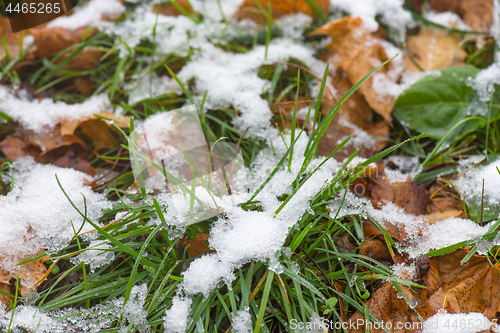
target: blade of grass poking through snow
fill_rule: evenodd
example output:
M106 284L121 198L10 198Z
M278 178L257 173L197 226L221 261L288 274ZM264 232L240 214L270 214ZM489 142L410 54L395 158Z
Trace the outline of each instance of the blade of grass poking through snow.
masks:
M267 100L269 104L271 104L273 100L274 91L275 91L278 81L282 72L285 66L280 64L276 69L273 75L271 83L271 86L268 93L268 97Z
M298 190L312 177L313 174L331 158L332 158L334 154L340 150L352 137L353 136L349 136L331 152L329 156L324 159L320 164L299 183L281 204L276 210L274 214L278 214L293 197ZM298 182L301 176L300 172L299 174L294 182ZM359 147L358 150L356 151L359 151Z
M193 22L197 24L201 23L201 21L196 13L193 8L189 0L185 0L188 6L191 13L181 6L174 0L166 0L181 13L185 16L192 20ZM190 14L193 13L195 14Z
M149 272L154 275L154 271L151 270L151 268L155 268L158 266L148 259L143 257L139 257L138 253L128 247L122 243L98 225L91 220L81 212L71 199L62 186L56 174L56 179L61 190L72 206L84 219L86 221L92 225L101 235L115 245L124 252L140 261Z
M269 182L279 170L282 165L284 165L286 159L290 153L294 146L298 141L305 128L307 121L306 121L301 131L297 137L291 144L276 166L270 174L262 184L254 193L250 199L244 203L239 205L244 205L252 201L262 190Z
M171 76L177 82L184 93L191 103L192 104L194 105L194 99L192 95L188 93L188 91L185 86L180 80L174 72L168 66L168 65L164 65Z
M292 117L291 134L291 141L292 143L295 139L295 132L296 122L297 110L299 93L300 83L300 69L298 69L297 74L297 90ZM291 167L293 156L293 146L290 153L290 157L288 163L288 172L291 172Z
M328 13L325 13L325 12L322 7L318 6L316 2L312 0L306 0L306 1L310 7L317 16L322 22L327 22L328 20Z
M315 109L312 128L313 133L315 133L314 132L316 128L316 123L321 104L324 91L329 71L329 64L328 62L325 68L325 69L317 99L315 105ZM314 135L312 134L309 139L304 152L304 156L308 156L310 146L314 137Z
M469 121L472 120L479 120L483 122L486 122L485 118L474 116L473 117L469 117L464 119L460 121L451 128L435 147L420 166L417 171L416 175L413 177L412 181L418 180L419 175L421 174L423 170L435 155L451 133L458 127L464 123Z
M319 142L322 137L333 120L336 113L340 107L345 101L348 98L369 78L377 71L388 63L398 55L386 61L371 71L364 77L353 86L335 105L328 114L319 125L318 129L314 131L311 135L310 140L314 138L311 145L307 147L304 156L306 156L303 163L300 173L303 173L307 168L314 154L308 150L315 149L319 144ZM320 89L320 94L317 103L321 102L320 98L322 98L322 92L326 84L326 80L327 70L325 70L325 75L323 79L322 86ZM315 108L319 111L319 105ZM328 70L328 64L327 67Z
M267 30L265 44L265 55L264 59L267 59L269 44L271 36L272 24L273 20L272 19L272 13L271 0L268 0L267 2L268 4L267 5L268 9L266 13L267 19Z
M139 257L142 258L145 251L152 238L156 236L157 232L163 228L166 227L165 219L158 203L154 197L153 202L158 215L162 221L162 223L152 230L144 242L138 254ZM126 291L124 297L124 306L129 298L134 283L138 268L139 268L140 260L136 260L132 269Z
M12 309L12 312L10 320L8 329L8 333L12 332L11 331L14 315L16 310L18 297L19 287L19 272L16 277L16 288L15 292L14 301Z
M257 319L255 323L254 333L259 333L264 316L266 308L267 308L267 302L268 300L271 287L274 276L274 272L272 271L267 271L269 272L266 279L266 282L262 297L258 315Z

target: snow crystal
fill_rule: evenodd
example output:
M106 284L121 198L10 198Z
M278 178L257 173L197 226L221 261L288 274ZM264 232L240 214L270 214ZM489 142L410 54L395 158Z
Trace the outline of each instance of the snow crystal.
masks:
M398 263L400 264L395 264L390 267L392 271L398 278L407 280L411 280L414 276L416 267L414 263L408 264L402 263Z
M176 295L173 299L171 308L166 311L166 315L164 318L164 323L165 333L180 333L185 332L187 328L190 310L191 305L192 301L190 298L182 298Z
M15 178L14 189L0 200L0 230L0 256L4 258L1 267L13 273L19 268L14 265L23 259L36 254L40 248L55 249L65 246L74 235L73 224L75 229L79 230L83 222L83 218L72 206L61 190L56 179L56 174L65 191L81 212L87 211L87 218L97 222L102 210L111 206L103 194L96 193L88 186L82 185L90 176L70 168L62 168L51 165L38 164L30 157L26 157L14 162ZM91 231L93 227L89 224L85 222L81 232ZM25 281L28 287L37 281Z
M30 100L22 97L22 89L20 98L16 97L14 92L4 86L0 86L0 109L15 120L21 123L24 128L32 130L39 133L43 130L48 130L61 121L67 121L76 120L110 109L110 102L108 96L105 94L90 97L80 104L70 104L60 101L55 102L51 99L47 98L40 100Z
M276 23L283 33L284 37L292 39L301 39L303 36L304 30L308 28L312 22L312 17L303 13L298 13L296 14L283 16L278 21L277 19Z
M95 26L101 29L111 28L114 25L110 22L104 22L101 20L107 17L114 18L121 16L124 11L125 13L125 6L117 0L108 0L104 1L100 0L90 0L85 6L74 8L72 15L59 17L47 24L47 28L63 28L73 30L83 27L90 26Z
M73 264L77 265L82 262L86 264L90 265L91 273L94 273L96 269L101 267L111 262L116 257L113 251L104 251L111 248L110 245L103 242L104 241L95 240L90 243L87 250L75 257L70 259Z
M500 159L485 166L479 166L469 171L460 178L454 182L458 190L462 193L463 197L473 200L476 204L480 204L482 197L482 188L483 180L485 180L484 185L484 200L490 205L497 205L500 200L500 193L498 190L500 187L500 175L496 167L500 168Z
M12 332L18 333L27 331L41 333L62 333L75 330L85 333L97 333L104 329L109 328L110 324L118 319L122 311L123 298L118 298L108 302L94 306L90 309L82 308L70 308L49 312L42 311L36 307L30 305L17 307L12 320ZM0 303L0 331L5 332L9 326L12 315L12 311L6 312L2 309Z
M248 333L252 332L252 321L251 316L249 312L249 307L244 308L246 309L240 310L235 314L232 315L232 327L235 333Z
M467 31L472 31L471 27L464 23L462 19L456 13L450 12L440 12L428 11L423 14L424 18L432 22L449 28L453 28L462 30Z
M385 24L399 32L401 38L404 38L406 27L410 27L414 25L411 15L409 12L403 9L404 0L360 0L356 1L346 0L331 0L331 6L335 9L344 11L353 16L362 18L364 25L372 31L376 31L378 28L378 24L375 19L377 15L380 15L380 20Z
M426 320L423 324L423 333L443 333L447 332L460 333L475 333L485 331L490 331L490 329L495 332L500 332L500 327L495 323L491 321L481 313L472 312L467 314L451 314L444 311L440 311Z
M500 84L500 63L496 62L487 68L480 71L472 81L471 83L467 82L467 84L474 88L477 92L479 97L479 101L484 103L490 100L492 95L495 91L494 85Z
M193 60L186 64L178 74L180 80L186 82L194 77L195 81L194 90L200 98L207 92L207 97L205 103L206 109L226 108L232 106L240 111L241 115L235 118L233 123L238 130L244 131L248 128L247 135L268 139L270 131L269 126L272 113L267 102L260 96L270 88L269 82L258 77L256 70L263 65L283 61L287 61L292 58L297 59L304 63L318 76L322 77L326 64L314 58L314 50L288 40L281 39L269 43L267 59L264 59L265 53L265 46L261 45L244 54L229 54L213 46L207 47L204 51L193 56Z
M147 321L147 313L144 307L145 300L148 293L147 284L143 284L139 286L134 286L131 291L129 300L126 303L123 308L123 313L129 324L141 333L147 333L151 331L151 329Z

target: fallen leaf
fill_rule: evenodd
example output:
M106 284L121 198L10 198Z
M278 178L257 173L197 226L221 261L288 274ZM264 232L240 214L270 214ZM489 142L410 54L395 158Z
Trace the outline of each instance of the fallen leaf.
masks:
M309 15L313 15L314 11L306 0L270 0L271 12L272 17L274 20L283 16L298 13L303 13ZM235 14L235 18L240 19L250 19L258 23L267 22L267 16L261 11L265 9L266 13L268 9L268 0L245 0L238 9ZM326 0L312 0L316 5L326 13L328 13L329 9L330 1Z
M78 126L87 121L97 119L93 115L92 116L88 116L80 118L81 119L66 121L68 120L61 120L60 129L62 136L69 135L73 135ZM106 118L113 121L113 123L123 128L128 128L130 124L130 117L122 117L115 114L107 111L99 112L98 115Z
M88 27L83 27L75 30L71 30L62 28L36 28L27 30L25 34L29 34L34 37L35 45L35 49L30 51L26 58L41 58L64 50L67 48L80 42L85 35L87 39L91 37L98 31L94 28L89 31Z
M75 56L66 64L63 67L64 70L75 71L85 71L93 69L98 67L100 58L103 56L104 52L94 49L84 49ZM63 56L60 59L57 63L61 62L68 58L72 53L68 53Z
M395 322L417 322L418 320L415 310L419 313L424 320L433 315L440 310L445 310L449 313L468 313L475 312L482 313L491 320L500 318L500 272L488 262L484 256L473 255L467 264L461 266L460 262L468 253L469 249L462 248L450 253L430 259L430 267L427 273L422 278L422 283L427 289L415 289L411 293L406 286L399 285L412 303L417 305L413 311L403 299L398 297L398 293L391 283L386 283L374 293L372 297L366 303L368 310L380 320L386 323L391 322L395 328ZM358 311L350 318L350 322L365 318L363 314ZM364 332L364 328L351 330L352 333ZM399 332L416 332L420 330L407 329ZM375 329L369 332L384 332Z
M479 312L484 314L490 319L500 319L498 313L500 310L500 272L493 267L484 256L473 255L466 265L461 265L460 262L468 253L468 249L462 248L450 253L431 259L437 262L438 271L438 275L442 282L441 287L430 297L429 302L432 306L438 309L443 308L452 313L460 313Z
M157 5L154 5L152 10L154 13L158 13L158 10L161 15L168 16L172 16L176 17L184 14L175 7L174 5L170 4L164 4L160 6L161 5L155 4ZM188 1L184 0L176 0L172 2L175 2L187 12L191 14L193 14L193 13L189 4Z
M94 90L92 86L92 81L85 77L79 77L75 78L74 83L76 88L82 95L86 97L90 97L93 94Z
M418 330L408 329L396 329L396 323L400 322L405 323L414 323L419 322L418 316L416 314L407 304L403 297L400 296L392 283L386 282L383 286L376 290L372 297L366 302L369 312L382 322L387 323L391 322L393 328L392 332L398 333L411 332L415 332ZM358 311L348 320L353 324L358 322L367 323L367 321L363 313ZM417 297L408 290L404 285L398 284L410 300L416 301ZM352 333L366 333L365 325L353 325L354 329L349 330ZM372 324L374 328L368 330L369 332L376 333L381 333L386 332L382 329L377 329L375 325Z
M389 134L389 125L385 120L374 122L373 119L374 113L361 93L356 91L341 105L333 121L324 134L319 143L318 148L318 155L327 156L349 135L353 135L353 138L341 149L334 156L337 160L341 161L348 157L357 149L361 147L358 156L367 158L374 155L383 149L387 142L384 138L388 138ZM352 86L345 72L336 72L332 79L332 84L337 90L333 98L329 94L325 94L321 109L323 116L327 115L336 103Z
M387 202L392 202L398 206L403 208L407 214L419 215L424 212L425 207L429 198L429 194L425 188L417 183L410 180L400 183L391 183L385 173L383 165L377 163L377 167L368 167L364 174L355 180L350 184L350 188L357 196L366 198L370 200L375 208L379 209Z
M82 132L90 138L94 144L94 149L98 151L102 149L111 149L117 145L116 141L112 135L107 125L104 121L97 119L91 119L81 123L80 126Z
M445 12L447 11L455 13L463 19L464 23L470 26L474 31L485 32L489 32L493 22L493 8L494 10L493 0L477 0L473 1L467 0L412 0L416 11L421 12L422 8L422 5L427 4L431 10L438 12Z
M328 59L337 70L345 72L351 84L358 82L372 70L388 59L386 52L381 39L377 37L364 26L361 18L357 17L346 16L324 25L312 33L312 35L325 35L331 37L331 41L326 47L328 54ZM387 121L390 121L393 108L396 100L394 96L390 95L380 95L373 86L373 76L360 86L359 90L365 98L370 107ZM395 82L398 78L394 77L395 69L393 64L389 63L376 73L387 82Z
M4 140L0 142L0 151L5 155L8 160L14 161L21 157L26 155L35 156L40 155L41 151L37 146L29 144L20 138L15 136L9 135Z
M379 262L393 264L393 260L391 255L385 242L381 240L375 238L367 241L361 246L359 250L359 254L374 259Z
M16 160L21 157L26 155L33 156L38 163L51 163L63 167L71 167L91 175L95 175L95 170L87 161L87 153L88 149L84 142L75 135L61 135L60 126L59 124L51 131L43 133L38 133L25 129L20 126L16 126L16 134L13 136L7 136L0 144L0 149L6 156L10 160Z
M408 36L406 41L408 50L416 63L424 70L435 70L448 67L455 66L459 67L463 64L467 54L460 44L462 38L457 34L449 33L445 31L422 27L417 35ZM405 53L404 57L405 67L407 71L416 72L420 71Z
M179 241L182 246L187 249L188 257L190 258L199 256L208 253L215 252L207 246L207 242L210 236L209 234L200 233L191 240L187 240L186 238L181 238Z
M0 305L3 304L5 308L8 308L14 301L14 297L10 297L2 294L0 294ZM8 293L12 295L11 285L7 283L4 283L0 282L0 290L4 292Z

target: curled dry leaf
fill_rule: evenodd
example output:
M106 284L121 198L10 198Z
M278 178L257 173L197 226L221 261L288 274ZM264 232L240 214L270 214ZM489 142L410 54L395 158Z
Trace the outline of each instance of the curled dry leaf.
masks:
M358 82L372 70L388 59L386 52L381 39L377 37L364 26L361 18L357 17L346 16L324 25L312 33L314 35L325 35L331 37L331 42L326 46L328 53L328 59L337 70L345 72L351 84ZM392 112L395 102L395 97L390 95L380 95L373 86L373 76L360 86L359 90L364 97L371 108L383 117L386 121L390 121ZM389 63L377 72L378 75L384 75L383 79L389 82L394 82L398 80L398 77L394 77L396 72L393 64Z
M413 3L416 10L420 12L422 9L422 5L427 4L431 10L439 12L445 12L447 11L455 13L463 19L464 23L470 26L474 31L489 32L493 22L494 5L492 0L475 0L473 1L467 0L412 0Z
M274 20L283 16L298 13L304 13L311 16L314 12L307 0L270 0L271 12L272 17ZM258 23L267 22L266 14L268 10L268 0L245 0L236 11L235 16L238 19L250 19ZM316 5L326 13L328 14L330 2L329 0L312 0Z
M185 237L179 240L180 244L185 248L187 248L188 257L190 258L199 256L208 253L215 252L207 246L207 242L209 238L209 234L200 233L191 240L187 240Z
M453 66L461 66L468 55L460 44L461 38L458 34L454 34L439 30L422 27L417 35L408 36L406 42L408 50L416 63L424 70L436 70ZM420 71L405 53L404 58L405 66L407 71L416 72Z

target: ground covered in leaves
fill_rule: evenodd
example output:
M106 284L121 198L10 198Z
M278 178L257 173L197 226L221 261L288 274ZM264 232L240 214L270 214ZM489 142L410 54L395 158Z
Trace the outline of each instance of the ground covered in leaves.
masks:
M500 234L500 158L500 66L497 40L500 36L499 9L496 0L459 1L417 0L170 0L84 0L71 12L48 23L14 34L2 7L0 67L0 331L11 332L431 332L500 332Z

